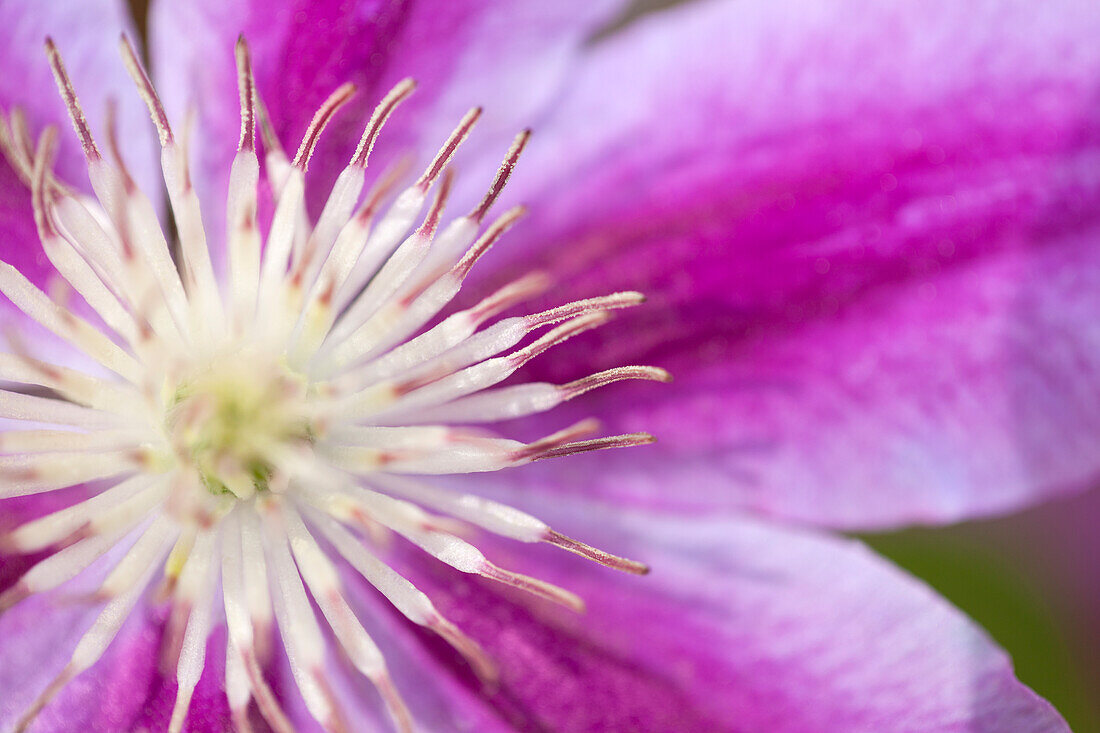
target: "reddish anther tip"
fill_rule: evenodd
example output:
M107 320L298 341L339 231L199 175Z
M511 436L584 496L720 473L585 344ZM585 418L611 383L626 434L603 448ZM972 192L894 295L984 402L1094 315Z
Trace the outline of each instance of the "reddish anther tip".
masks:
M56 237L57 233L50 219L47 198L47 189L48 173L53 161L56 150L57 128L51 125L41 135L35 155L32 179L32 207L35 221L40 237L44 239Z
M173 142L173 135L167 115L143 64L134 49L129 39L125 34L121 34L119 43L122 56L125 64L143 100L146 104L152 120L158 131L160 143L163 147Z
M479 259L521 218L527 213L526 207L520 205L514 207L497 219L477 241L454 267L454 272L460 280L465 278Z
M241 111L241 130L238 151L255 151L255 121L256 113L254 81L249 47L243 34L240 34L235 47L235 57L238 74L238 83Z
M305 172L321 134L338 110L354 95L356 88L352 83L346 83L334 91L321 106L315 114L304 136L292 165Z
M85 157L90 161L96 161L102 158L92 136L91 131L72 84L63 63L59 50L51 37L47 36L45 40L45 46L47 57L62 99L67 108L71 121L80 141Z
M645 366L627 366L609 369L565 384L560 387L566 400L570 400L587 392L619 381L632 380L654 381L667 383L672 381L672 377L666 370L655 367Z
M454 179L453 171L447 171L444 176L439 190L424 221L418 229L418 234L429 239L435 234L451 191Z
M649 574L650 569L647 565L605 552L572 538L550 529L542 541L568 551L587 558L607 567L629 573L641 575Z
M598 420L590 417L579 421L574 424L527 445L515 454L515 458L519 461L532 461L544 456L547 451L567 444L584 436L593 434L601 428Z
M657 439L648 433L634 433L564 444L549 449L536 456L531 460L540 460L601 450L630 447L654 443Z
M526 347L514 353L511 357L517 368L554 346L558 345L581 333L604 324L611 319L611 315L604 310L579 316L562 324Z
M416 185L426 192L430 187L453 157L458 148L468 136L482 113L482 108L476 106L467 113L434 158L432 162L418 181Z
M499 197L512 174L518 161L532 134L532 130L526 129L516 136L489 189L483 199L470 215L472 219L479 222L483 220L488 211Z
M365 168L378 136L385 123L400 104L412 94L416 87L416 81L407 77L392 88L374 110L356 150L352 158L351 164L361 168Z
M587 313L632 307L644 303L646 296L636 292L628 291L576 301L525 317L530 328L534 328L554 323Z
M486 561L479 572L482 576L527 592L562 606L578 613L583 613L585 609L584 601L574 593L542 580L500 568Z

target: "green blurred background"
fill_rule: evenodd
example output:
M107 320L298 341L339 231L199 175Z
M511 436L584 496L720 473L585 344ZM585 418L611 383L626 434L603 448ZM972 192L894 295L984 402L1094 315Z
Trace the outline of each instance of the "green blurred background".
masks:
M1100 488L1085 495L1061 500L1013 516L937 529L913 529L895 533L862 536L872 547L923 579L981 624L1013 657L1019 678L1055 705L1077 733L1100 732L1100 525Z
M1013 657L1019 678L1055 705L1077 733L1100 733L1100 487L1089 493L1008 517L935 529L915 529L880 535L861 535L874 549L925 581L977 621ZM636 0L635 9L608 28L608 33L642 14L683 0ZM130 0L139 29L145 26L148 0Z

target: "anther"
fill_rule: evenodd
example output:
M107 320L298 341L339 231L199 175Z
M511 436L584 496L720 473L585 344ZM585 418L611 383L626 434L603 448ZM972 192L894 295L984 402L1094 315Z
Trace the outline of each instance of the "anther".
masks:
M552 530L548 530L542 541L596 562L607 567L629 573L640 575L648 574L650 569L647 565L608 553Z
M255 151L255 102L254 81L249 48L243 33L235 44L235 55L238 77L238 86L241 110L241 130L238 151Z
M563 399L571 400L587 392L619 381L634 380L654 381L667 383L672 381L672 377L666 370L655 367L645 366L628 366L609 369L565 384L559 387L563 394Z
M577 613L584 613L585 605L582 599L574 593L547 582L515 572L502 569L486 561L481 568L479 574L485 577L529 593L567 608Z
M524 317L530 328L552 324L583 314L632 307L645 303L645 296L637 292L621 292L605 296L596 297L573 302Z
M351 161L351 165L365 168L378 136L383 126L397 107L412 94L416 87L416 82L410 78L406 78L397 84L383 99L374 110Z
M452 158L460 145L468 136L482 113L481 107L475 107L466 114L438 152L436 156L415 185L425 192L429 189Z
M417 231L418 235L426 239L432 239L437 229L452 188L454 177L453 171L447 171L444 175L440 188L423 222Z
M56 150L57 128L49 125L43 133L40 139L36 153L34 163L32 185L32 205L36 226L40 237L43 241L57 237L57 233L50 220L48 207L49 203L46 199L46 189L47 173L52 163Z
M565 444L548 450L536 456L531 460L540 460L560 457L593 451L637 446L654 443L657 439L647 433L633 433Z
M333 92L321 106L315 114L308 127L292 164L304 172L313 153L320 136L324 129L338 110L354 95L356 88L352 83L346 83Z
M149 111L151 118L157 129L161 147L166 146L173 142L173 134L168 121L167 115L148 75L127 36L122 34L119 41L120 49L124 63Z
M603 311L599 311L574 318L564 323L538 339L528 346L513 353L510 357L516 369L554 346L558 345L584 332L602 325L611 319L611 315Z
M461 280L465 278L479 259L521 218L526 214L526 208L522 206L515 206L497 219L475 243L453 269L455 276Z
M79 137L84 154L89 161L98 160L102 157L93 139L87 120L81 107L70 79L66 71L60 54L52 38L46 37L45 44L48 60L52 70L60 93L69 113L74 129Z
M518 161L532 134L531 129L526 129L516 136L489 189L483 199L470 215L471 219L480 223L502 192L513 172Z

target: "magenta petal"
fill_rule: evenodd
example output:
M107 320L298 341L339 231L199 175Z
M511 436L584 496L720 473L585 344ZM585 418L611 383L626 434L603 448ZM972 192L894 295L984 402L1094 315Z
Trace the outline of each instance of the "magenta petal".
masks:
M643 290L652 303L575 347L556 350L531 365L533 378L577 378L576 364L656 363L678 377L672 387L621 388L575 406L607 420L608 431L650 429L662 442L644 453L564 466L579 491L652 506L702 509L740 507L834 527L883 527L909 522L940 522L1002 511L1090 484L1100 473L1100 406L1091 397L1100 359L1095 320L1100 308L1100 119L1094 102L1100 86L1100 13L1087 3L880 4L851 0L807 6L765 2L696 4L661 15L593 49L577 81L540 130L509 194L532 203L533 219L514 234L512 273L529 267L533 252L561 276L554 301L621 289Z
M39 715L32 730L41 733L66 733L78 728L99 731L166 730L175 700L176 678L175 665L160 666L168 607L138 604L98 663L69 683ZM30 597L0 614L0 644L5 660L0 667L0 730L7 730L69 661L80 639L91 626L104 606L87 600L128 547L125 542L94 563L88 570L54 591ZM229 714L224 688L225 629L211 633L205 667L193 697L186 730L196 733L217 733L227 729ZM76 490L5 500L1 520L4 529L71 503ZM18 557L0 553L0 591L5 590L45 554Z
M624 3L620 0L531 3L334 1L284 3L278 10L263 2L226 3L204 0L195 3L156 3L151 24L157 83L171 114L182 115L189 104L198 108L197 135L202 139L195 172L213 238L220 237L223 203L230 163L238 142L239 114L233 47L239 32L251 42L256 80L284 146L293 154L310 119L325 97L344 82L358 86L357 96L327 130L311 166L313 205L321 203L337 172L346 165L374 104L400 79L410 76L418 80L418 91L385 130L375 162L381 162L397 150L429 158L469 107L480 104L487 108L480 127L512 135L535 115L558 88L582 41Z
M562 529L590 528L615 550L656 564L646 578L622 575L554 550L491 543L490 558L578 592L588 603L587 614L574 615L435 566L415 578L445 613L483 645L501 666L501 687L485 701L469 674L446 648L437 645L435 658L420 656L421 689L442 685L448 670L465 682L449 687L455 718L491 728L502 720L517 730L606 731L842 731L867 730L1052 732L1069 730L1055 711L1014 678L1009 660L980 629L918 581L908 577L854 541L742 519L684 521L574 507L562 519Z
M174 666L166 674L160 668L165 611L145 608L134 611L100 661L64 688L60 694L37 718L33 730L39 733L67 733L79 728L94 731L166 730L175 700L176 684ZM12 633L11 642L27 652L10 656L11 672L21 683L4 681L5 704L0 706L0 722L16 720L28 703L69 658L77 640L95 616L98 608L84 608L68 600L70 608L42 607L51 599L36 599L14 609L9 613L36 620L35 627ZM230 717L224 689L225 630L213 634L208 645L207 663L192 701L185 730L195 733L220 733L228 729ZM48 613L49 625L74 630L61 640L42 632L42 612ZM72 624L73 617L83 617L83 623Z

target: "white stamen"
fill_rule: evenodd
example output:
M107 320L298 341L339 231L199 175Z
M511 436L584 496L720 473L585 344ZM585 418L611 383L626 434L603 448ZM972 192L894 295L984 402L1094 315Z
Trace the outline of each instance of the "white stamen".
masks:
M213 532L207 531L199 535L180 580L180 599L191 603L191 611L188 621L177 668L177 696L169 726L169 733L179 733L182 729L194 690L200 678L205 658L206 642L211 622L211 607L215 583L219 577L213 559L217 538Z
M205 663L208 635L223 619L228 629L225 684L235 728L248 732L251 703L277 733L295 730L264 674L273 654L284 654L308 710L327 731L347 730L340 703L327 680L326 626L353 666L374 684L398 731L412 732L417 711L407 708L377 645L352 607L333 559L342 557L408 620L432 630L466 658L475 674L490 688L498 676L494 659L433 607L432 600L363 545L402 536L438 561L578 611L584 602L568 590L495 566L475 544L474 526L522 543L547 543L623 572L645 573L646 567L563 535L536 517L495 501L436 487L412 476L496 471L558 456L651 442L647 433L592 438L598 424L588 419L529 444L461 425L531 415L622 379L668 381L667 372L648 366L617 367L562 385L539 383L497 386L537 356L644 300L635 292L614 293L494 322L506 310L549 290L552 280L539 272L519 277L464 311L452 307L472 269L525 211L517 206L484 227L531 134L518 134L480 202L471 212L447 222L442 218L455 175L449 164L482 113L475 107L462 119L417 180L401 190L405 169L398 163L365 186L367 162L387 120L416 84L400 81L377 105L346 168L339 175L315 224L306 216L306 170L324 129L355 91L349 83L335 90L316 112L292 160L288 159L256 87L245 39L235 47L242 126L226 195L226 262L214 264L188 167L190 117L178 138L135 48L123 37L121 53L159 135L162 171L179 245L178 267L154 207L127 168L112 103L101 154L55 44L45 43L50 66L84 152L95 198L78 193L51 172L56 132L48 128L35 142L20 111L0 112L0 150L28 189L43 250L65 290L54 300L8 264L0 263L0 295L113 375L95 376L35 359L12 327L13 354L0 354L0 417L27 425L0 433L0 499L93 482L79 501L0 535L4 552L48 552L0 597L0 610L68 583L105 556L120 557L90 600L107 604L64 669L15 724L22 731L63 687L99 659L155 576L155 599L171 603L160 662L176 668L177 695L167 730L182 731ZM263 232L256 213L262 174L277 200L271 226ZM77 293L92 312L87 321L64 304L69 293ZM267 165L257 159L257 122ZM436 181L435 198L416 226Z

